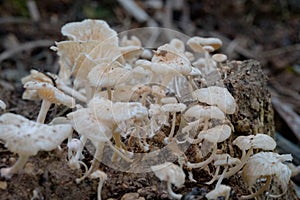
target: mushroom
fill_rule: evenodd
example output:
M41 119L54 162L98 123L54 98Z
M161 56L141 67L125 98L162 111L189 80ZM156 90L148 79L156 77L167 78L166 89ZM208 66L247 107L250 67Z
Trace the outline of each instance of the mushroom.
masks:
M216 188L220 185L229 167L230 166L240 164L241 162L238 158L234 158L232 157L228 154L216 154L215 158L214 156L215 163L214 161L214 166L216 166L216 170L215 174L212 179L208 182L205 184L211 184L216 180L218 179L218 181L216 185ZM219 177L219 173L218 175L221 166L223 166L224 167L223 172Z
M215 200L220 198L218 197L225 197L224 200L229 200L231 189L232 188L226 185L220 184L222 185L220 185L205 195L205 197L209 200Z
M0 102L0 107L3 111L4 110L6 109L6 105L1 99Z
M236 103L233 97L226 88L215 86L210 86L210 87L198 89L194 91L193 92L193 96L198 99L198 101L209 104L210 105L215 105L219 107L224 113L228 114L232 114L235 112L236 108Z
M180 40L176 38L175 38L170 41L170 45L178 50L179 52L184 53L185 49L185 47L184 43Z
M208 52L212 52L218 49L222 46L222 42L220 39L216 38L205 38L196 36L191 38L187 41L187 45L195 52L202 53L206 51Z
M209 164L215 158L217 151L217 143L223 142L224 141L230 137L231 133L231 128L227 125L219 125L204 131L201 131L198 135L198 140L202 141L203 139L211 143L212 143L213 147L212 146L213 149L210 156L205 160L201 162L197 163L193 163L187 162L187 167L194 168L202 168Z
M242 168L248 160L251 155L253 154L253 150L255 149L270 150L274 150L276 146L276 144L275 140L271 137L265 134L258 134L254 135L244 136L239 136L234 140L232 144L238 146L238 148L242 150L242 152L241 163L229 169L229 171L225 174L225 178L227 178L235 174L242 169ZM247 149L247 154L246 152Z
M9 149L10 151L18 154L19 158L17 162L11 167L1 169L1 177L9 178L23 168L29 157L37 154L40 150L46 151L50 151L56 148L60 145L62 141L72 134L72 126L68 124L63 124L55 125L51 126L28 120L28 119L20 115L9 113L7 113L0 116L0 139L5 141L5 147Z
M164 112L172 113L172 123L171 130L168 137L167 136L164 141L166 145L173 137L175 131L176 119L176 113L178 112L182 112L186 109L186 105L182 103L173 103L169 104L166 104L161 107Z
M99 181L97 191L97 200L101 200L101 192L103 184L107 179L107 174L102 171L98 170L97 170L91 174L90 177L90 178L94 179L99 178Z
M84 41L93 41L102 42L104 41L109 42L113 44L118 45L118 39L116 31L110 28L108 24L103 20L86 19L80 22L71 22L64 25L61 29L61 33L65 36L67 36L70 40L75 41L83 42Z
M38 96L42 99L42 103L41 108L39 114L37 118L37 122L44 123L46 116L47 113L52 103L65 105L71 108L75 108L75 99L72 97L65 94L61 91L52 85L52 84L45 82L29 81L24 84L24 88L28 90L33 90L37 92Z
M182 186L185 182L185 174L183 171L181 167L170 162L166 162L164 163L159 165L151 166L151 169L158 178L162 181L167 181L167 185L168 191L171 197L175 199L181 199L182 197L182 195L180 194L176 194L172 189L172 184L173 184L177 187L178 187Z
M107 88L108 99L111 100L112 97L111 88L115 87L116 85L121 83L127 80L126 78L129 74L129 70L126 69L118 66L117 65L116 63L110 64L105 63L101 63L94 67L88 74L88 79L91 86L95 87L99 87L100 91L103 88Z
M215 106L209 106L195 105L186 110L183 116L189 120L191 119L195 119L200 121L204 121L204 126L203 130L207 130L208 129L208 125L209 119L214 119L225 120L226 118L225 114L217 107Z
M261 194L265 191L268 190L271 184L272 180L276 180L280 185L283 191L281 194L277 195L268 194L269 197L278 198L286 193L288 185L291 175L291 171L289 167L283 163L283 162L292 160L292 156L289 154L280 155L276 153L272 152L260 152L250 157L250 158L245 165L243 169L242 174L243 179L248 186L251 187L256 184L257 180L265 178L266 180L265 184L258 190L255 193L241 197L241 199L251 199L256 197Z
M94 171L102 157L104 145L106 143L111 147L113 151L119 155L128 162L132 161L121 152L118 148L126 148L121 141L120 135L117 131L118 124L129 119L135 118L136 119L140 119L148 115L146 108L141 105L141 103L131 102L120 102L114 103L107 99L102 98L98 97L94 97L88 104L88 108L83 108L68 114L67 116L71 121L74 128L82 137L83 145L84 146L87 139L91 140L96 149L93 162L88 172L82 177L76 180L78 183L82 180L88 176ZM111 144L110 140L113 136L116 144L116 145ZM79 152L81 153L82 149Z

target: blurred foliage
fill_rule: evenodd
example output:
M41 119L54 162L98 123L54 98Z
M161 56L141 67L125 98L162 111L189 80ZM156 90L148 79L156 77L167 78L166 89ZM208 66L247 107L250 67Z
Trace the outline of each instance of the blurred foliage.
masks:
M1 12L2 14L0 15L4 15L7 11L8 12L7 15L12 15L25 17L29 17L29 13L26 2L28 1L26 0L2 0L4 1L0 1L2 5Z

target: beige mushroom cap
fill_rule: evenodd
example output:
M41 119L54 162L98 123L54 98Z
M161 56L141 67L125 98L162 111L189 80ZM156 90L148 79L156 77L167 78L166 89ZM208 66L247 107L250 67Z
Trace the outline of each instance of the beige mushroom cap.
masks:
M281 186L284 191L286 190L291 176L291 172L290 168L286 165L281 162L287 161L291 161L292 160L292 156L290 154L280 155L276 153L270 152L261 152L251 156L247 163L245 165L242 172L242 176L246 184L251 187L251 186L255 184L257 179L268 176L275 176L276 180L279 181L279 182Z
M176 186L177 188L185 183L185 174L182 169L181 167L170 162L166 162L164 163L159 165L151 166L151 169L158 178L162 181L166 181L170 182Z
M194 97L198 99L201 102L206 103L210 105L215 105L219 107L224 113L228 114L232 114L235 112L236 108L236 103L233 97L226 88L215 86L211 86L206 88L201 88L196 90L192 93Z
M70 40L79 41L87 41L91 40L100 41L108 41L113 43L117 45L118 44L118 40L117 33L112 29L109 26L104 20L99 20L87 19L80 22L74 22L68 23L63 26L61 30L61 33L65 36L67 36Z
M88 107L95 113L96 113L98 118L102 120L105 120L118 123L129 119L136 118L138 119L147 116L148 114L147 108L142 105L141 103L137 102L118 102L114 103L107 99L96 97L95 97L89 101Z
M67 106L71 108L74 108L75 106L75 99L72 97L67 95L55 87L53 85L46 82L28 81L30 82L28 82L24 84L24 88L25 88L29 90L35 90L40 98L43 99L44 99L53 103L62 104Z
M26 76L21 79L22 84L24 84L29 81L48 82L47 83L53 84L51 83L53 83L51 79L52 78L50 78L46 75L45 74L33 69L30 70L30 75Z
M219 63L225 62L227 60L227 56L224 54L214 54L212 57L212 59Z
M199 52L200 53L204 52L205 48L208 52L210 52L214 51L218 49L222 46L222 42L220 39L216 38L205 38L196 36L191 38L187 41L187 45L195 52Z
M195 105L191 107L184 113L184 117L187 118L203 119L210 118L218 119L223 120L227 117L225 115L218 107L214 106L209 106Z
M129 70L118 66L115 64L109 65L111 64L101 63L94 67L88 74L88 79L91 85L95 87L114 87L114 86L123 82L127 80L126 77L129 76Z
M172 70L178 73L180 73L186 75L190 73L192 69L192 68L191 64L189 60L185 55L185 54L181 52L169 44L165 44L165 45L159 47L152 58L152 63L155 64L155 63L160 64L165 64L164 68L165 67L168 67L169 72L170 71Z
M231 189L232 188L226 185L221 184L218 188L216 188L208 193L207 193L205 197L209 200L213 200L218 199L218 197L224 196L226 196L224 197L229 196Z
M111 139L111 137L112 137L110 128L108 124L103 122L94 112L87 108L83 108L76 111L72 112L67 115L68 119L70 119L73 127L80 135L83 135L92 141L96 143L103 141L107 141Z
M5 146L12 152L25 155L35 155L41 150L46 151L50 151L54 149L59 145L72 133L72 126L68 124L63 124L48 126L50 125L43 124L28 120L28 119L20 115L9 113L7 113L0 116L0 139L5 141Z
M268 135L264 134L255 134L257 135L239 136L233 141L233 144L239 147L239 148L243 150L247 150L251 148L251 147L259 149L268 150L274 150L276 146L276 143L274 139Z
M186 105L182 103L172 103L170 104L166 104L162 106L162 110L166 112L182 112L186 109Z
M183 53L185 51L185 47L184 42L179 39L175 38L170 41L170 45L177 49L178 51Z
M231 134L231 130L230 126L226 125L219 125L204 131L202 131L198 134L198 138L200 139L204 139L208 141L213 143L217 143L222 142L229 138Z

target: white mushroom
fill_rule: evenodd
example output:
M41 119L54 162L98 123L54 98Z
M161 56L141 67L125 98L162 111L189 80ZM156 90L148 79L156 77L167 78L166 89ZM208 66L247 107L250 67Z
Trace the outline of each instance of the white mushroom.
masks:
M84 19L86 20L84 20L80 22L71 22L64 25L61 29L61 33L65 36L67 36L70 40L82 42L83 41L96 41L100 42L107 41L116 45L118 45L118 40L117 33L112 29L109 26L104 20L103 20Z
M182 112L186 109L186 105L182 103L177 103L173 104L173 103L171 104L166 104L162 106L162 110L169 113L172 113L172 123L171 130L168 137L167 138L166 137L164 142L167 144L173 137L175 131L176 119L176 113L178 112Z
M75 108L75 99L72 97L65 94L61 91L52 85L52 84L45 82L29 81L24 84L24 88L28 90L35 90L38 95L41 100L42 98L42 104L37 120L37 122L44 123L46 116L47 113L52 103L65 105L71 108Z
M251 199L256 197L261 194L265 191L269 189L272 180L276 180L279 184L283 191L281 194L277 195L268 194L269 197L277 198L281 196L286 193L290 179L291 175L291 171L289 167L283 163L283 162L292 160L292 156L289 154L280 155L276 153L270 152L260 152L250 157L243 169L242 174L243 179L248 186L251 187L256 184L258 179L266 178L266 183L256 192L246 196L240 197L243 199Z
M202 53L205 51L210 52L212 52L218 49L222 46L222 42L220 39L216 38L206 38L195 36L194 36L187 41L187 45L195 52Z
M29 157L35 155L40 151L50 151L58 147L61 143L64 140L70 136L73 130L71 125L67 124L63 124L55 125L51 126L28 120L28 119L20 115L9 113L7 113L0 116L0 139L5 141L5 147L9 149L10 151L18 154L19 158L17 162L11 167L1 169L1 176L8 178L22 169Z
M253 153L253 149L273 150L275 149L276 145L276 144L275 140L271 137L265 134L258 134L254 135L244 136L239 136L234 140L232 144L236 145L240 150L241 148L242 152L241 163L232 168L230 168L228 172L225 174L225 178L227 178L237 173L245 164L249 158ZM246 152L247 149L247 154Z
M193 168L202 168L209 164L209 163L213 161L217 152L217 143L223 142L230 137L231 133L231 128L227 125L219 125L204 131L201 131L198 136L198 140L202 141L204 139L209 142L212 143L212 147L213 149L210 156L205 160L201 162L197 163L193 163L187 162L187 166Z
M206 194L205 197L209 200L215 200L219 198L220 197L225 197L225 200L229 200L230 195L231 187L230 187L226 185L221 184L221 185L217 187L213 190Z
M215 106L209 106L195 105L191 107L182 115L189 120L191 120L191 118L194 122L194 119L201 121L204 121L204 126L203 130L207 130L208 126L209 119L214 119L225 120L226 118L225 114L217 107Z
M91 174L90 177L90 178L94 179L99 178L99 181L97 191L97 200L101 200L101 192L103 185L103 184L107 179L107 174L102 171L98 170L97 170Z
M236 108L236 103L233 97L226 88L215 86L209 86L211 87L198 89L193 92L193 96L198 99L198 101L209 104L210 105L215 105L219 107L224 113L228 114L232 114L235 112Z
M182 169L181 167L170 162L166 162L164 163L159 165L151 166L151 169L158 178L162 181L167 181L168 191L171 197L175 199L181 199L182 195L180 194L176 194L172 189L172 184L173 184L177 187L178 187L182 186L185 182L185 174Z

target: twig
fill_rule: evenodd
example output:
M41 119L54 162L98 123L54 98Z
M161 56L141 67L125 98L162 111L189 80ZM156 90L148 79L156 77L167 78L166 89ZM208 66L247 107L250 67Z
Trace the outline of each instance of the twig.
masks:
M148 21L149 17L147 13L142 9L132 0L118 0L118 1L123 8L139 22L144 22Z
M275 135L276 142L277 144L277 148L279 149L279 153L291 153L293 157L293 160L297 166L298 165L300 164L300 151L299 146L291 142L282 136L280 133L276 132Z
M271 50L261 52L258 54L257 55L258 58L262 58L271 57L283 54L290 52L296 51L300 51L300 44L292 44L294 45L287 46L280 48L278 48Z
M40 19L40 14L35 1L31 0L27 0L27 5L29 12L30 15L32 20L35 22L38 22Z
M21 44L17 47L12 49L7 50L0 54L0 63L4 60L9 58L16 54L21 52L23 51L27 51L34 48L41 47L48 47L53 44L53 41L51 40L35 40L37 41L32 41Z
M23 23L27 23L31 22L26 18L20 17L2 17L4 18L0 18L0 25L7 24Z
M292 106L288 104L281 101L278 97L274 91L273 93L271 89L270 91L272 95L272 103L277 112L281 115L283 119L287 124L289 127L293 132L298 139L299 142L300 140L300 128L299 130L300 124L300 118L297 113L293 110Z

